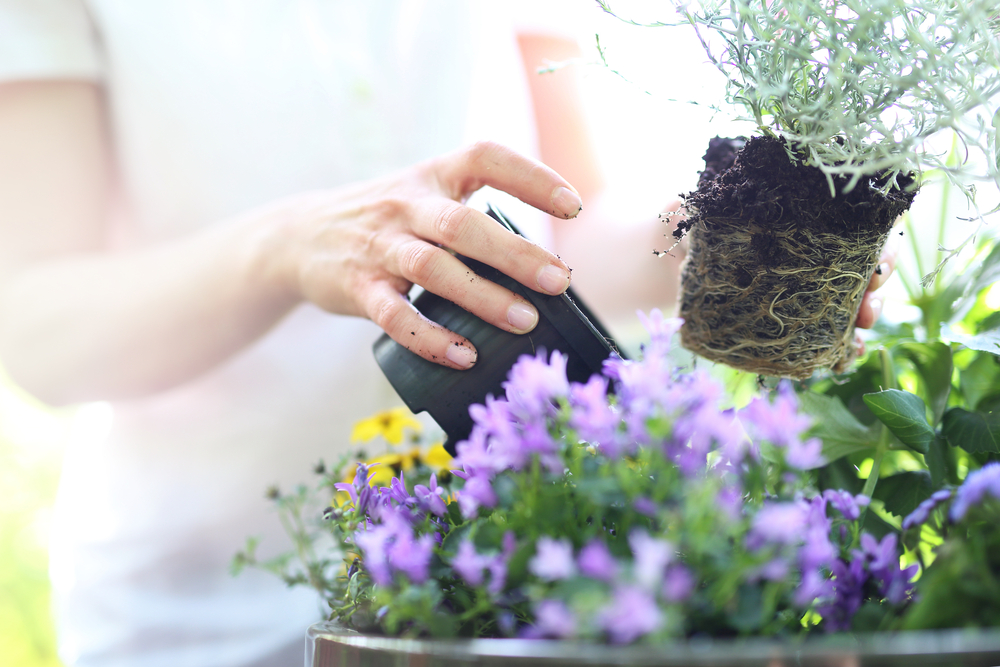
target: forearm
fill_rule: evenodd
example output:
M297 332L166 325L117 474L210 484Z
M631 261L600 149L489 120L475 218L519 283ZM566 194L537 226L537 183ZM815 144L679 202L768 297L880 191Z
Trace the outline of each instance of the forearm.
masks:
M267 258L267 235L261 217L252 215L161 246L127 252L93 254L51 259L31 266L8 279L0 292L0 360L15 380L40 398L54 404L143 396L179 384L208 370L261 335L294 306L298 299L271 270Z
M621 220L616 217L614 203L606 196L599 195L585 203L584 210L577 219L570 221L553 220L555 250L572 267L574 288L601 317L610 322L634 319L636 310L658 308L672 314L677 300L679 265L684 255L671 233L675 225L675 218L657 218L655 211L642 221Z

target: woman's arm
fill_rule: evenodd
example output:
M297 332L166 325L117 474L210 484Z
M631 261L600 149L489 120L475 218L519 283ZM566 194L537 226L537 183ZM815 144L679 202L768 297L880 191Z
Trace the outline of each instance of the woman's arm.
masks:
M54 404L139 396L156 392L197 376L258 338L297 304L308 300L331 312L371 318L396 340L424 357L460 369L474 364L476 352L468 341L420 316L404 296L413 283L452 300L503 329L522 333L533 328L538 315L529 303L491 282L469 279L465 267L444 248L484 261L536 290L560 294L570 283L566 265L547 251L505 231L488 217L461 204L474 190L489 184L559 217L573 217L581 207L579 197L567 181L548 168L489 142L431 160L385 178L337 189L294 196L168 243L113 251L109 243L108 216L112 161L101 90L92 84L75 82L36 82L0 85L0 358L13 378L42 399Z

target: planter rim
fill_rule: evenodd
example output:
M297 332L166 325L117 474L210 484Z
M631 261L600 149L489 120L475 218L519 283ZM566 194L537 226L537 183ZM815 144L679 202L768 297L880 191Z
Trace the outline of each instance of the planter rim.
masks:
M926 665L955 664L985 667L1000 664L1000 629L960 629L888 633L846 634L783 640L764 638L679 640L656 646L616 646L571 641L512 639L454 639L448 640L406 639L361 634L331 621L310 626L307 633L307 666L313 665L312 656L318 643L329 642L351 650L362 661L353 664L382 664L363 660L365 654L395 654L393 665L424 665L468 663L474 661L500 665L678 665L702 666L757 665Z

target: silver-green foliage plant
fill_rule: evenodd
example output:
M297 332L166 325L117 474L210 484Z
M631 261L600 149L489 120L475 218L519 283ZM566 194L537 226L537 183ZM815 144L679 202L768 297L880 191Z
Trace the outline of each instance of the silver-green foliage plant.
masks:
M807 156L806 163L824 171L833 192L835 175L850 177L844 190L851 190L862 177L882 174L886 188L901 186L896 177L938 168L965 186L968 175L996 179L1000 167L996 139L1000 120L996 100L1000 87L1000 41L997 34L1000 12L994 0L704 0L697 2L673 0L682 22L655 24L660 26L688 24L695 28L710 60L727 78L727 100L746 109L762 133L783 136ZM944 157L926 149L927 138L950 129L967 150L966 159L960 166L945 164ZM613 13L607 1L598 0L604 10ZM976 151L985 158L974 168Z

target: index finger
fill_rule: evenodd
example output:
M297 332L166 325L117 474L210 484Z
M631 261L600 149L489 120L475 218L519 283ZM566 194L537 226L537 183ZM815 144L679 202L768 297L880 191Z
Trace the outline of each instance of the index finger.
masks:
M547 167L496 144L479 144L465 151L443 158L434 164L435 175L442 190L453 199L425 201L413 217L413 230L416 235L491 266L531 289L555 295L563 293L570 284L570 269L564 262L552 253L522 237L512 234L487 215L458 203L475 190L486 185L505 191L536 207L564 217L573 217L582 207L579 198L564 179Z
M488 185L516 197L522 201L554 216L567 219L575 217L582 209L582 201L575 189L552 169L505 146L492 142L479 142L469 147L433 161L432 168L439 183L453 200L462 201L481 187Z

